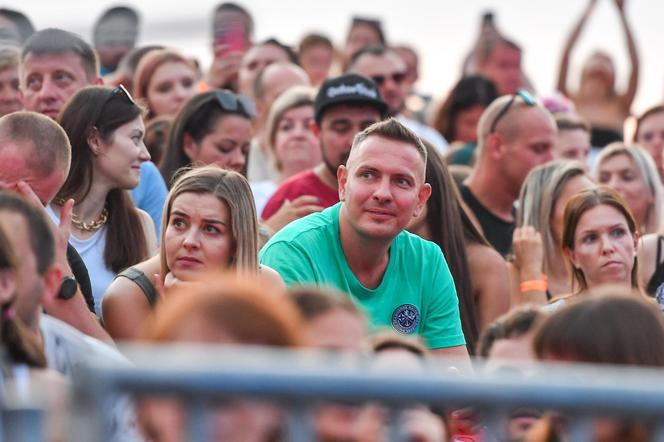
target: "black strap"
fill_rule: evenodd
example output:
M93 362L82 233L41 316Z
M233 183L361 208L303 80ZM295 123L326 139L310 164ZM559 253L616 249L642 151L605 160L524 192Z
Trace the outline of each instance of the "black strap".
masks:
M662 256L661 255L662 248L662 244L664 241L664 236L659 235L658 238L657 248L656 259L656 267L660 265Z
M141 288L147 299L151 307L154 307L156 303L158 298L156 290L154 286L148 277L141 271L133 267L129 267L118 274L117 277L124 277L132 281Z

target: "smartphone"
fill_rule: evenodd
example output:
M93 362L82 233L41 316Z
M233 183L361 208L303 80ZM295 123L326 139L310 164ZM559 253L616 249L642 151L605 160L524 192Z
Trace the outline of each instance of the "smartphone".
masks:
M215 44L221 44L225 46L227 53L236 52L244 52L246 49L246 32L244 23L237 21L222 24L215 30L214 41Z

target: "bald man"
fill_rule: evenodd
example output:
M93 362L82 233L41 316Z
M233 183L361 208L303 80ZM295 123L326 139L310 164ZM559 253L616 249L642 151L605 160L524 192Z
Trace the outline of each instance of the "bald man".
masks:
M516 95L508 95L497 98L484 112L478 125L478 134L477 159L475 167L460 189L462 197L477 219L489 243L502 255L507 255L511 250L513 231L515 227L514 204L519 195L522 184L531 169L552 160L557 129L553 118L550 113L529 94L520 90Z

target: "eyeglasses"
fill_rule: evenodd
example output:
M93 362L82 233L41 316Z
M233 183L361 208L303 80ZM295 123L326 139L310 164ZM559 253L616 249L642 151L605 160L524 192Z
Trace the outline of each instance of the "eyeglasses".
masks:
M370 78L375 82L377 86L382 86L387 79L391 79L395 83L399 84L405 79L406 73L404 72L397 72L387 76L381 75L375 75Z
M224 90L219 90L215 92L215 94L218 103L223 110L230 112L236 112L241 111L253 119L256 115L256 108L254 102L249 98L243 95L237 95Z
M513 104L516 98L520 97L526 105L531 106L536 105L536 99L527 90L519 89L511 98L501 110L497 115L491 124L489 133L495 132L496 127L501 118L505 116Z

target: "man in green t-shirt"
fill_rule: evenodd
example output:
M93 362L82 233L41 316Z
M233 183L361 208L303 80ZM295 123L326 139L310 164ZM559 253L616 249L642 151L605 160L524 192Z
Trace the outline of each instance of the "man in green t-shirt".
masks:
M372 326L390 326L402 334L421 334L434 353L467 358L465 342L461 329L457 298L452 277L439 247L404 230L411 220L423 211L432 188L424 182L426 159L426 151L420 139L396 120L390 119L371 125L355 137L346 166L340 166L337 172L340 203L319 213L313 214L289 224L275 235L260 252L261 263L276 269L288 285L307 284L328 285L345 291L366 311Z

